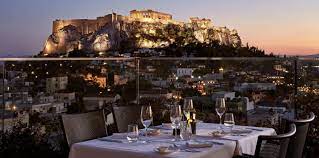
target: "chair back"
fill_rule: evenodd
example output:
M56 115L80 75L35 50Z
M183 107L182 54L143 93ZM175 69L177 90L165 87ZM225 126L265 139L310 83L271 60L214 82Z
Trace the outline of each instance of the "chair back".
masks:
M103 110L104 111L105 121L106 126L109 126L113 124L116 124L115 117L114 119L115 115L114 117L113 105L111 104L112 105L105 106Z
M112 135L114 133L118 133L118 129L115 117L114 115L113 104L108 104L110 105L105 106L103 110L104 110L105 120L106 127L107 129L107 133L108 135Z
M70 146L75 143L88 140L97 138L102 137L107 135L107 131L106 129L105 122L104 111L99 111L85 113L77 114L68 114L62 115L62 121L64 129L64 133L68 144Z
M307 118L309 119L296 120L290 121L290 123L294 123L296 126L296 133L291 139L288 148L287 158L302 158L304 148L307 135L310 123L315 119L315 116L313 112L311 112L310 115L311 116Z
M272 136L259 136L258 139L254 157L257 158L285 158L286 156L287 151L290 138L296 133L296 126L293 124L292 124L289 132L284 134Z
M131 105L127 105L125 106L113 106L113 110L115 118L115 121L117 125L117 129L119 133L127 132L127 128L129 124L141 124L140 115L141 106Z

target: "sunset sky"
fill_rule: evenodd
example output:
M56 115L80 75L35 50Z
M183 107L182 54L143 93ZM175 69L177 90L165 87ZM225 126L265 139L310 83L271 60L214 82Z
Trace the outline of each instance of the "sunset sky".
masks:
M189 17L194 16L209 18L213 20L214 25L221 26L226 26L232 29L237 29L244 43L249 43L265 50L269 53L272 52L276 54L300 55L315 54L319 53L319 0L1 0L0 11L0 55L9 54L36 54L42 50L45 40L51 33L53 20L58 19L93 18L107 14L113 11L120 14L128 15L130 10L137 9L151 9L159 11L171 13L174 19L187 21Z

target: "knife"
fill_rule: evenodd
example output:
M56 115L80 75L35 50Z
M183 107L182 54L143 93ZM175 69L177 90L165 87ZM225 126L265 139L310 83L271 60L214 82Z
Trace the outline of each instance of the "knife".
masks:
M246 128L246 129L258 131L263 131L263 129L251 128L247 127L249 128Z

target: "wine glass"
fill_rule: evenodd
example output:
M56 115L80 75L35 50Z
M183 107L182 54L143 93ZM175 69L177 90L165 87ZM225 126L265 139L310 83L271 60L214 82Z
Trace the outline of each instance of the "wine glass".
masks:
M177 130L180 126L182 116L181 112L181 108L180 105L173 105L170 110L170 119L172 123L172 128L175 129L175 139L172 141L177 141Z
M226 110L225 101L225 99L223 98L216 98L215 110L219 117L220 121L220 129L222 125L222 117Z
M224 125L229 128L230 128L231 131L232 129L235 124L234 117L233 113L226 113L225 116L224 121Z
M128 125L127 140L130 142L136 142L138 139L139 134L138 125L134 124L130 124L131 125Z
M183 113L186 118L186 120L189 120L191 116L190 117L190 113L193 108L193 102L191 98L185 98L184 100L183 109Z
M151 106L142 106L141 111L141 121L143 125L145 128L145 133L146 133L145 135L147 136L147 129L151 124L153 120L153 118Z

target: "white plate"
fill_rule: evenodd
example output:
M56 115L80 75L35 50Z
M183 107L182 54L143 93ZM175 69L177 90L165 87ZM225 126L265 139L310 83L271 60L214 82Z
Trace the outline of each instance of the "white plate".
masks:
M230 133L222 132L214 131L212 132L211 132L208 134L214 137L223 137L227 135L228 134Z
M156 147L155 149L154 147L154 151L157 153L162 154L169 154L177 151L178 150L170 147L168 147L168 149L164 151L160 151L159 148L160 147Z

